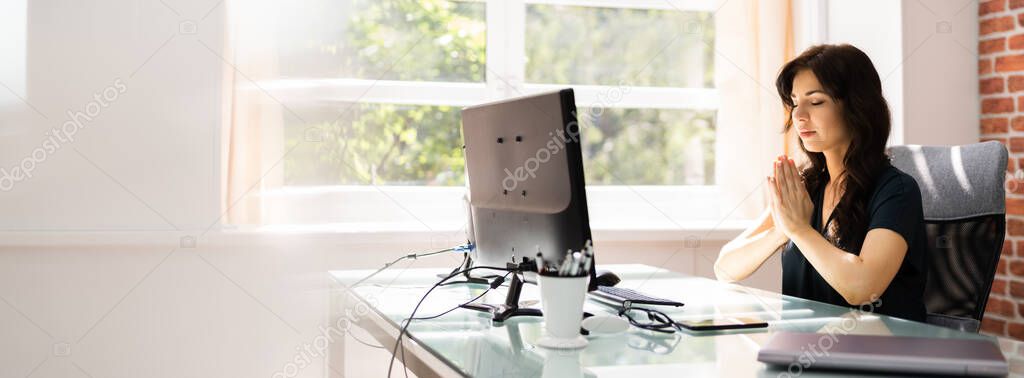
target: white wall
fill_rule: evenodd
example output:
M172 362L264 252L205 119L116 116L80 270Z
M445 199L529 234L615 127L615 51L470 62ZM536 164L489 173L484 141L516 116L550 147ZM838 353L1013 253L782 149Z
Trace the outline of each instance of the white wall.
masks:
M977 48L978 44L978 3L974 1L962 3L954 1L931 0L927 1L903 1L903 50L906 57L903 70L904 79L904 107L905 139L908 144L941 145L978 143L980 110Z
M0 200L0 231L25 230L37 246L20 246L11 232L3 232L0 254L0 371L2 377L268 376L292 359L295 347L310 341L326 315L325 252L301 244L250 243L246 247L224 248L179 248L178 233L196 234L218 218L220 86L225 65L215 52L224 47L224 3L211 0L132 1L2 0L0 7L0 78L15 94L0 86L0 172L7 172L40 147L30 180L0 182ZM73 142L50 140L46 132L65 123L68 113L92 109L97 116L76 128ZM132 246L120 245L111 232L91 232L74 244L61 237L66 230L115 231L136 235ZM178 33L183 20L197 20L198 34ZM305 369L299 377L324 377L323 364ZM131 230L170 230L166 232L137 232Z
M903 129L904 125L903 108L904 89L902 49L901 10L900 2L888 0L876 0L854 1L832 0L827 2L827 43L837 44L846 43L856 46L867 54L871 59L882 80L883 91L892 113L892 128L890 144L903 144Z
M220 84L224 63L199 41L218 51L223 49L224 30L223 5L198 24L198 34L179 34L181 20L198 20L217 2L200 0L184 0L169 2L124 0L93 2L66 0L34 0L28 3L27 41L8 40L3 46L25 44L27 65L23 75L24 89L15 96L0 88L8 100L19 97L14 106L1 108L0 119L5 136L0 139L0 168L9 172L28 158L32 178L0 184L0 202L0 230L165 230L205 228L217 218L218 141L220 122ZM91 121L79 117L80 125L68 124L75 130L74 141L49 140L49 130L60 127L72 118L68 113L89 111L96 115ZM5 60L5 79L18 63ZM93 97L108 88L115 88L106 99ZM16 33L3 35L4 40L26 37Z
M0 377L161 377L270 377L295 359L296 348L312 342L318 334L318 327L326 324L328 279L325 273L327 256L339 250L316 249L299 241L286 244L264 241L257 246L219 247L201 244L196 248L176 249L177 243L155 243L142 247L68 247L20 248L0 247L0 336ZM295 377L326 377L322 359L316 359Z
M892 110L893 124L890 144L910 144L951 145L977 143L979 111L977 63L977 2L962 3L944 0L866 0L860 1L830 0L825 3L827 14L827 43L851 43L866 52L871 58L883 81L883 90Z

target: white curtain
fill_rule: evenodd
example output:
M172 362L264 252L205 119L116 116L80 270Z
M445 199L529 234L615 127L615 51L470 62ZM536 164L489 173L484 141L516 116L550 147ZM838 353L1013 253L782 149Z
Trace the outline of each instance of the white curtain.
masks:
M242 6L232 1L225 2L229 10L229 36L224 53L225 87L222 141L226 141L222 150L222 208L225 215L221 222L225 224L259 224L262 220L262 207L260 196L265 188L280 184L280 162L267 160L274 156L266 151L280 149L280 135L283 125L282 105L265 93L257 84L260 80L278 78L277 56L274 50L276 31L273 2L263 0L249 0Z
M762 183L769 172L771 159L785 151L785 139L781 132L786 115L773 83L781 66L793 57L793 38L792 0L726 0L719 3L720 8L715 15L715 52L716 56L715 83L721 98L717 121L716 155L717 159L716 180L723 193L722 212L731 212L729 219L751 219L764 210L766 202Z

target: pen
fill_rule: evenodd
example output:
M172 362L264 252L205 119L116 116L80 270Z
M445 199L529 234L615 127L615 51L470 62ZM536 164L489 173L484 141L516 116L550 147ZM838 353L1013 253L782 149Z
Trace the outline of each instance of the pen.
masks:
M558 270L558 276L567 276L570 266L571 256L571 250L567 250L567 252Z
M594 255L593 243L589 240L587 242L586 255L586 259L584 268L588 272L590 271L593 263Z

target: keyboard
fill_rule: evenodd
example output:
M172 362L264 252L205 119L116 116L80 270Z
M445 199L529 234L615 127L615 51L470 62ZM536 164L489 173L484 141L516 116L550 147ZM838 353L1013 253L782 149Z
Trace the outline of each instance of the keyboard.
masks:
M596 290L590 292L590 294L600 299L620 305L628 301L632 304L637 304L680 307L684 305L683 303L655 297L648 296L632 289L607 286L597 286Z

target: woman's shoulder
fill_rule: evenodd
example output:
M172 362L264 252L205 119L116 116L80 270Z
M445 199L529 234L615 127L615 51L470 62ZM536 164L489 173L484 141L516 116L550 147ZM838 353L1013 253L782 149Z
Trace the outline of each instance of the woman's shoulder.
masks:
M873 199L885 198L895 196L903 197L907 199L915 199L920 200L920 189L917 182L914 177L902 171L890 164L886 164L880 171L875 183L875 187L873 195Z

